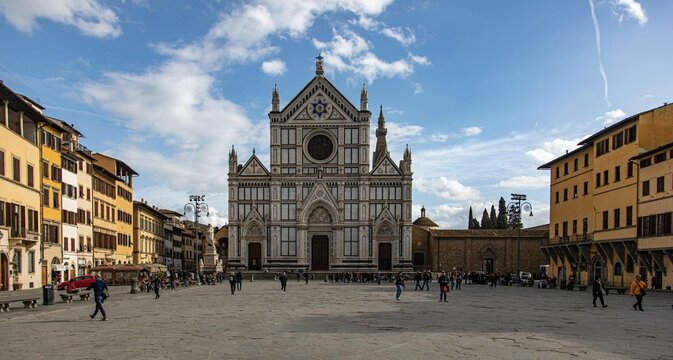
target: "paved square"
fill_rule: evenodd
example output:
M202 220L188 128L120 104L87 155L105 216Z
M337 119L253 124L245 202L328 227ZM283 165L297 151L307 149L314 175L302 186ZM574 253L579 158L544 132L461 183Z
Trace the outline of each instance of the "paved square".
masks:
M413 285L409 282L400 302L394 301L394 285L356 284L331 284L315 281L307 285L290 280L287 294L280 293L278 281L244 282L242 292L231 296L228 285L200 286L162 292L160 300L154 300L154 294L128 295L128 287L112 288L112 296L105 304L110 322L91 321L88 316L94 308L94 301L63 304L35 309L16 309L0 315L1 359L226 359L431 359L444 358L467 359L557 359L580 358L603 359L673 359L673 294L648 294L644 300L645 312L631 311L632 297L621 295L607 295L608 309L592 308L590 291L584 292L512 287L489 288L485 286L466 285L463 290L450 292L448 303L439 303L436 283L429 291L413 291Z

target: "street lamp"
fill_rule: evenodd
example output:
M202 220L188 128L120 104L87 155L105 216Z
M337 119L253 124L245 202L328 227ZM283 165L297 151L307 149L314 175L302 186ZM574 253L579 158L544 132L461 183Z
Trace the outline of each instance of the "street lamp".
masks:
M523 226L521 219L521 214L522 210L530 214L528 215L533 217L532 206L530 203L526 201L526 194L517 194L511 193L511 202L507 206L508 210L509 222L510 228L517 229L517 276L520 276L520 241L521 229Z
M205 212L207 217L209 215L208 208L208 204L205 203L205 195L189 195L189 203L185 204L184 209L184 216L188 212L194 212L194 220L195 224L194 226L197 243L200 239L198 229L198 220L200 216L200 213ZM198 272L198 247L196 247L195 252L195 272L199 273Z

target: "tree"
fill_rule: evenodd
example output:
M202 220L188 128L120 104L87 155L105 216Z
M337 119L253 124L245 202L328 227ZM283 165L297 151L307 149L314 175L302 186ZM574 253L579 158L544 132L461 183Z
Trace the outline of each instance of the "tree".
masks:
M496 228L501 229L507 229L508 227L508 223L507 212L506 203L503 197L501 197L499 201L499 206L498 211Z
M490 219L490 217L488 212L485 208L482 215L481 224L481 228L486 229L487 229L491 228Z
M491 228L497 229L497 218L495 209L494 205L492 205L490 211L490 220Z
M468 228L468 229L472 229L473 227L474 220L472 207L470 205L469 211Z
M479 229L480 227L479 221L476 219L472 219L472 229Z

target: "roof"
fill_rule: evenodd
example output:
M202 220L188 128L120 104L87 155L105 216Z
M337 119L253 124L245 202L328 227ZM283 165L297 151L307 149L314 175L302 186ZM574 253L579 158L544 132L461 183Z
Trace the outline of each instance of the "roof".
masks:
M131 172L131 173L135 175L140 175L128 165L124 162L123 161L118 159L104 154L98 153L93 153L94 157L99 156L101 156L110 159L117 161L115 162L121 165Z
M429 218L427 217L420 217L414 221L413 224L413 225L429 227L438 227L438 225Z
M164 214L172 215L176 215L180 217L184 216L183 215L183 214L173 210L167 209L159 209L160 212Z
M136 201L134 200L133 202L134 206L142 207L152 212L156 215L163 219L169 219L169 216L168 216L163 213L157 208L151 206L145 202L140 201Z
M642 158L647 157L654 154L667 149L673 147L673 142L671 142L661 146L643 153L637 155L631 158L631 160L638 160Z
M10 105L14 108L25 113L34 120L43 122L55 126L60 130L64 130L60 126L41 113L41 112L35 108L44 109L44 108L28 97L14 92L1 81L0 82L0 99L7 100Z
M664 105L644 111L632 116L626 118L603 129L597 132L583 140L578 144L581 145L588 144L592 143L595 139L604 135L618 128L638 120L640 115L663 108L668 106L672 106L673 104L664 103Z
M74 127L74 124L68 124L64 121L53 117L51 116L45 116L49 119L53 121L62 127L69 132L75 133L79 136L83 136L83 134Z
M546 169L550 169L551 165L564 159L575 155L576 154L592 146L589 144L585 144L574 150L569 152L546 163L542 165L537 168L539 170Z
M477 229L445 230L441 229L437 230L431 230L434 237L441 238L506 238L520 237L525 238L548 238L548 230L544 230L536 228L532 228L522 229L521 231L512 229Z

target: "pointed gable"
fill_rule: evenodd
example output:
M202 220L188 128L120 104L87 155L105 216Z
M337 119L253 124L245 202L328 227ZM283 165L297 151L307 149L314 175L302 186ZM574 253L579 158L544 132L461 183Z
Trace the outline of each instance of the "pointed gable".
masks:
M332 221L342 221L337 205L337 201L332 195L329 189L322 183L316 183L313 187L304 201L304 206L300 218L305 219L308 223L308 216L312 214L314 209L319 206L323 207L328 211Z
M268 170L264 166L254 153L251 157L242 168L238 175L241 176L269 176L270 174Z
M402 175L401 171L395 163L390 159L389 155L387 155L372 169L371 175L376 176L384 176L391 175L395 176Z

